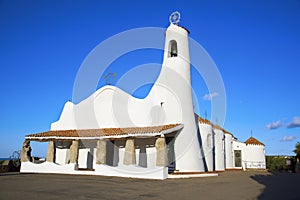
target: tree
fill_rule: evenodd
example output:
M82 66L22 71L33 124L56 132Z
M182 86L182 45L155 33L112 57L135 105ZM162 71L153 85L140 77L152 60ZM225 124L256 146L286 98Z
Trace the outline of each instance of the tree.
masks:
M283 170L287 170L286 160L284 156L266 156L266 159L267 169L272 170L282 171Z
M297 142L296 146L295 144L295 148L293 152L296 154L296 158L300 159L300 142Z

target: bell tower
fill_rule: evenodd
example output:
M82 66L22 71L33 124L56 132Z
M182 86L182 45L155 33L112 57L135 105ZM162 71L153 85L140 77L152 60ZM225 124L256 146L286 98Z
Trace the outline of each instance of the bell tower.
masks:
M164 102L163 107L165 115L165 124L179 123L183 124L183 128L177 136L174 143L174 148L176 168L179 172L200 172L204 171L203 157L199 142L198 133L198 127L195 118L193 105L190 70L190 57L188 39L189 31L186 29L178 25L180 17L179 12L174 12L170 17L170 24L165 33L165 37L164 58L160 74L155 84L152 89L156 96L159 96L161 102Z

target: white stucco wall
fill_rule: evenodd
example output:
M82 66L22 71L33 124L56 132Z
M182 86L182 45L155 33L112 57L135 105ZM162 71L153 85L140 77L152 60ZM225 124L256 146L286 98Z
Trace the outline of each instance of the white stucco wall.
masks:
M134 178L155 179L166 179L168 176L168 171L167 167L157 167L145 170L145 168L134 166L121 166L117 168L105 165L95 165L95 171L88 171L76 170L75 164L71 164L61 165L55 163L45 162L40 164L36 164L31 162L22 162L20 173L44 173L67 174L72 174L91 175L114 176Z
M136 166L147 168L155 168L156 166L156 155L155 138L148 138L150 139L135 140L135 144L136 148L135 152L136 154ZM118 155L117 164L114 166L121 166L123 165L125 148L125 141L115 141L115 145L116 149L115 151Z
M245 146L245 157L244 161L245 165L245 168L260 169L266 169L265 151L265 150L264 146L260 145L255 145L249 144Z
M67 149L56 148L55 163L62 165L68 164L68 163L70 159L70 151L71 150Z
M232 144L233 142L233 138L231 134L226 133L224 134L225 138L225 168L227 169L229 169L233 168L233 163L234 165L233 158L233 148Z
M236 141L233 141L233 149L236 150L241 150L242 152L242 165L243 169L264 169L266 168L265 151L265 147L262 145L254 145L250 144L246 145L245 143Z
M213 161L214 163L213 156L214 137L214 135L212 125L208 124L204 124L199 122L199 124L198 124L202 142L202 149L204 153L205 162L207 167L207 170L210 171L214 171L213 166Z
M217 129L213 129L215 137L215 170L218 171L224 171L225 169L225 163L224 146L224 132L221 130Z
M66 142L60 141L56 141L55 144L55 163L62 165L68 164L68 163L70 159L70 142L64 141Z
M90 149L89 148L85 148L83 149L79 149L78 158L78 168L87 168L87 160L88 154L90 151Z
M238 140L233 140L233 151L236 150L240 150L241 152L241 163L242 167L241 168L245 169L245 164L244 159L246 158L245 151L246 144L242 142L236 141ZM234 168L239 168L241 167L236 167L235 162L235 158L233 155L233 164Z
M62 112L58 121L52 123L50 129L53 130L62 130L75 129L76 125L74 118L74 105L72 102L68 101L69 102L66 102L63 108Z
M197 127L194 116L190 74L190 61L188 41L188 32L183 28L176 25L170 24L166 32L164 59L162 64L162 68L159 76L148 95L145 99L138 99L113 86L106 86L101 88L89 97L76 105L70 102L66 103L59 120L51 124L51 130L78 129L89 129L119 127L154 126L154 125L175 124L177 123L184 124L184 128L179 133L174 144L174 149L176 158L176 170L183 172L200 172L204 171L203 157L197 137ZM168 57L169 42L174 39L177 43L178 53L178 57ZM83 158L84 153L80 153L81 157Z
M81 141L80 143L79 141L78 158L78 168L87 168L91 169L94 168L96 160L95 158L96 154L96 141Z
M184 28L171 24L166 31L166 36L164 58L161 72L158 79L153 87L153 91L156 95L161 97L164 102L164 106L167 123L169 120L179 120L180 123L184 124L184 127L175 139L174 148L176 160L176 169L180 172L203 172L204 170L203 157L198 140L197 132L198 132L194 114L191 85L190 70L190 60L188 40L188 33ZM178 53L178 57L168 57L169 42L173 40L177 41ZM164 95L166 91L171 94L174 99L174 96L176 101L170 99L171 95Z

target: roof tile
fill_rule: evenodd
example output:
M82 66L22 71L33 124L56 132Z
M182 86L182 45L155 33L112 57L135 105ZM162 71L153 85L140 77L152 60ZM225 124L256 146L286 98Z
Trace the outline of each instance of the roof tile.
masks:
M245 141L245 144L259 145L266 146L261 142L256 139L257 138L252 137L251 137Z
M212 124L209 120L205 119L201 118L203 117L198 116L198 121L202 124L207 124L212 125Z
M175 127L181 125L179 124L171 124L167 125L158 126L144 127L136 127L116 128L112 128L92 129L72 130L56 130L33 134L26 135L26 137L37 137L35 138L44 137L91 137L112 136L116 136L129 134L152 133L159 133L165 130L167 130Z

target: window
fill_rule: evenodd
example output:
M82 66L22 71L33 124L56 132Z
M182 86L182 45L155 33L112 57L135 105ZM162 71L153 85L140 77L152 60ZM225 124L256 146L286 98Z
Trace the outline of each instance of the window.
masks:
M177 42L175 40L171 40L169 44L169 53L168 57L177 57L178 52L177 47Z
M207 137L207 147L210 148L212 147L212 134L208 134Z

